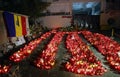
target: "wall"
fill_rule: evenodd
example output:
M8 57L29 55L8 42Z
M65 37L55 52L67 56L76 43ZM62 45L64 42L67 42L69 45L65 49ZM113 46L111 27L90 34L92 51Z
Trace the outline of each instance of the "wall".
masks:
M0 10L0 45L6 43L8 40L6 30L3 18L2 12Z
M106 1L102 0L101 2L102 6L101 4L101 10L102 12L100 18L100 22L101 28L102 30L106 30L110 29L110 24L109 26L107 20L110 18L114 18L116 21L116 25L120 24L119 21L120 23L120 18L119 20L120 16L120 11L116 10L111 10L107 11L106 6Z
M70 26L71 18L67 18L65 15L65 17L61 17L63 16L61 15L57 16L48 16L40 18L39 21L41 21L41 24L49 28L54 28L61 27ZM70 17L72 16L67 16Z
M71 8L71 4L69 3L53 3L46 9L49 10L51 12L70 12L71 10L70 6Z

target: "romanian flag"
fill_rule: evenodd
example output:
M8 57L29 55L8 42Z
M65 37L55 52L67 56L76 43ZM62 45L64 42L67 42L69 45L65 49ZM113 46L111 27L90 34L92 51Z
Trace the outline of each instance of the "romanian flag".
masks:
M8 37L15 37L16 35L14 23L14 18L13 14L7 12L3 12L4 21L6 25L7 33Z
M27 34L27 27L26 29L27 25L28 21L27 22L27 17L18 15L17 14L13 14L6 12L2 13L4 14L4 17L6 25L8 36L9 37L19 37Z

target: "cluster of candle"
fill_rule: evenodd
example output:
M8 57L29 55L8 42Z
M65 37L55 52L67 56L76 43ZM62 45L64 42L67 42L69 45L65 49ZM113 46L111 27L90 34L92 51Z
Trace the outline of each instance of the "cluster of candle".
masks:
M89 48L82 40L78 35L77 33L72 33L74 34L69 34L66 40L66 48L67 48L69 53L71 53L71 57L72 56L69 61L69 63L68 61L65 65L66 70L74 73L88 75L102 75L105 71L106 73L106 69L104 68L103 67L100 61L98 60L97 59Z
M5 66L0 65L0 74L8 73L11 67L10 65L3 65Z
M94 33L94 34L88 31L83 31L82 33L87 40L97 48L99 52L103 54L110 65L111 67L115 69L119 72L120 72L120 44L119 44L115 41L106 36L103 35L98 33Z
M63 36L64 36L64 33L62 32L57 32L50 42L47 46L45 50L43 50L41 54L39 56L34 62L35 66L36 66L41 69L51 69L55 64L55 57L58 49L58 45L59 45L61 41Z
M22 48L13 54L9 57L10 60L15 62L19 62L31 54L38 45L38 43L39 45L41 41L45 39L51 35L51 32L48 32L44 34L39 38L32 41L27 45L26 45Z

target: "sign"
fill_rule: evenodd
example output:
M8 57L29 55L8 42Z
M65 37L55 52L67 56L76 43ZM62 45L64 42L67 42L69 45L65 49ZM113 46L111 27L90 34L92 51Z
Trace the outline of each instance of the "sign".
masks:
M72 18L72 16L62 16L62 18Z

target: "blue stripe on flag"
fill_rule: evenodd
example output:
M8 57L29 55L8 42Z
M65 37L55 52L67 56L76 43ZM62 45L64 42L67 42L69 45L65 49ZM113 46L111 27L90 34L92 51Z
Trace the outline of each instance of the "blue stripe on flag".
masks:
M16 35L14 23L14 15L10 13L6 12L3 12L3 14L6 26L7 29L8 37L15 37Z

